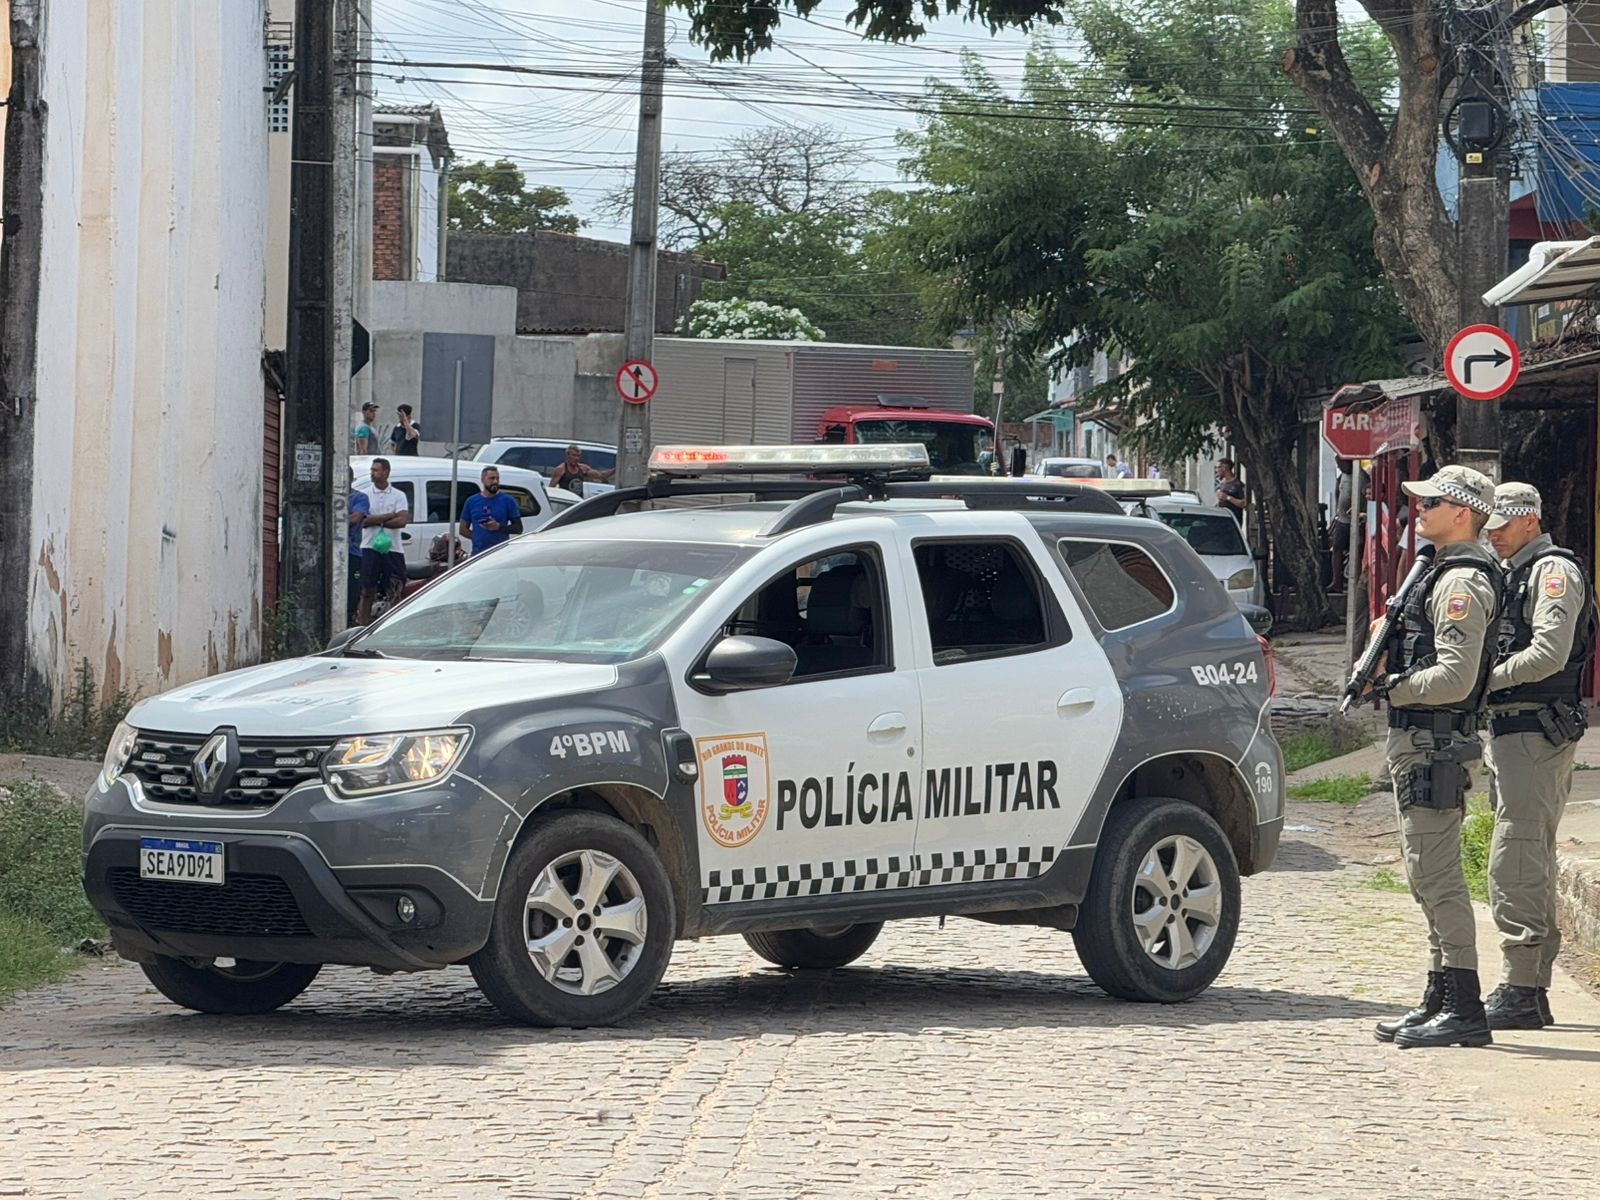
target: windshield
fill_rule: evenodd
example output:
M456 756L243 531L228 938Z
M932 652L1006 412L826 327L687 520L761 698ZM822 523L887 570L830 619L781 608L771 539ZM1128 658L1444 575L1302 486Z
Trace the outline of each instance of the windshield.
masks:
M885 443L920 444L926 447L934 474L980 474L977 443L979 433L984 429L979 425L914 419L909 420L874 420L857 422L855 426L856 440L861 443Z
M1098 463L1075 463L1056 460L1046 460L1043 466L1043 475L1051 477L1074 478L1103 478L1103 470Z
M537 660L595 663L623 662L649 652L751 551L744 548L695 544L548 540L522 539L456 570L348 644L348 652L440 660Z
M1243 541L1237 522L1227 513L1191 512L1163 512L1156 513L1160 520L1178 532L1198 554L1214 556L1242 556L1250 553Z

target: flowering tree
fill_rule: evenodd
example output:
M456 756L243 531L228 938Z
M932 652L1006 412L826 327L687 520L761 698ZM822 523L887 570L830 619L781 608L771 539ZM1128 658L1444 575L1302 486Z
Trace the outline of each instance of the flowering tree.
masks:
M798 309L771 304L763 301L734 298L722 300L699 300L691 307L684 324L685 331L693 338L715 339L823 341L827 336Z

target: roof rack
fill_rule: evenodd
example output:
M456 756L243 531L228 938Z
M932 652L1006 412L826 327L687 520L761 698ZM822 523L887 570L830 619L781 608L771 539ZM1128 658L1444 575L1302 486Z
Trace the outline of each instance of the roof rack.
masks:
M1011 478L955 477L921 480L897 480L865 477L849 481L804 479L770 480L748 479L704 480L657 476L642 486L616 489L584 500L557 515L542 528L553 529L617 514L626 503L721 495L741 495L794 501L758 533L762 537L773 537L832 519L840 504L897 499L957 499L973 510L1040 511L1055 512L1069 510L1125 517L1124 508L1102 489L1076 482L1024 480Z

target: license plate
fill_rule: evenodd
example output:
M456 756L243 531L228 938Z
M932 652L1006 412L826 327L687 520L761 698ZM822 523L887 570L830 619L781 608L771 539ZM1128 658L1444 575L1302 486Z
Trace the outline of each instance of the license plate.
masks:
M140 842L140 878L217 885L225 884L225 873L223 843L215 842L160 838L142 838Z

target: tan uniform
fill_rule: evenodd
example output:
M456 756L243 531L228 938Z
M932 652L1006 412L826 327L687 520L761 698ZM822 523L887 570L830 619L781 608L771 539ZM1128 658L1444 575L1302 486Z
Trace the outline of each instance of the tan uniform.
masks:
M1556 908L1556 836L1570 789L1576 742L1555 745L1542 731L1503 733L1490 738L1487 765L1491 773L1491 799L1497 814L1489 867L1489 894L1494 919L1501 934L1506 983L1522 987L1548 988L1561 939ZM1567 667L1586 602L1586 584L1576 567L1560 557L1546 557L1533 568L1524 600L1524 615L1533 632L1531 644L1497 664L1490 675L1491 692L1546 679ZM1526 545L1507 565L1514 570L1547 554L1554 543L1543 535ZM1491 704L1491 715L1536 714L1541 706L1515 702Z
M1436 785L1442 782L1451 761L1464 767L1482 753L1476 732L1391 727L1386 748L1388 764L1397 795L1407 881L1426 918L1432 971L1450 968L1477 970L1475 919L1459 853L1463 804L1435 785L1433 799L1417 802L1424 793L1420 773L1429 771ZM1387 697L1392 710L1424 710L1467 704L1481 685L1486 641L1494 636L1494 619L1498 603L1497 588L1481 570L1449 565L1451 558L1482 551L1452 546L1438 552L1439 573L1429 594L1427 611L1434 629L1435 651L1432 663L1408 671L1391 686Z

